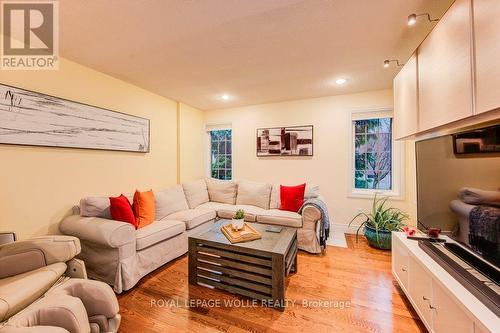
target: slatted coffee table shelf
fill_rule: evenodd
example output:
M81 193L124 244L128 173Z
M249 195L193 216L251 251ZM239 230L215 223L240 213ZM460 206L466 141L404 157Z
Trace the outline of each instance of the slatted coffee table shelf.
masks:
M202 234L189 237L189 283L203 285L265 301L269 305L283 311L285 304L285 277L291 272L297 272L297 236L296 229L284 227L280 233L265 232L266 224L251 224L263 237L260 239L244 243L231 244L220 230L221 225L232 223L228 220L218 220L208 232Z

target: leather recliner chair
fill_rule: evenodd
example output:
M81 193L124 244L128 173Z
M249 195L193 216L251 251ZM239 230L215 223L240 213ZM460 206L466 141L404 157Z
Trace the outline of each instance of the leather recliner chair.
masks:
M120 322L119 306L115 295L110 286L101 282L86 279L85 267L83 262L73 258L81 251L80 242L74 236L46 236L0 245L0 333L57 333L61 332L80 333L117 332Z

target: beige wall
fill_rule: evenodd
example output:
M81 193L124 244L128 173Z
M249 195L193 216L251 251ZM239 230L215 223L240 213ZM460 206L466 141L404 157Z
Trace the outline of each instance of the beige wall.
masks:
M233 131L233 174L235 179L247 179L285 184L297 184L303 182L318 184L329 208L333 223L347 224L359 210L370 210L371 199L349 198L350 191L351 133L350 126L351 112L387 108L392 108L393 102L392 90L384 90L355 94L285 102L229 109L209 111L205 113L205 120L208 125L231 123ZM292 126L295 125L314 125L314 157L272 157L260 158L256 157L256 129L261 127ZM404 200L393 201L392 204L407 211L413 212L411 202L414 198L413 194L404 192ZM413 191L412 181L405 187L406 191ZM407 155L407 159L412 159L411 150ZM402 170L411 174L412 170Z
M151 122L151 152L147 154L76 149L29 147L0 145L0 230L15 230L21 238L56 232L59 221L70 212L72 205L76 204L82 196L93 195L115 195L125 192L129 193L137 189L161 188L176 183L177 165L176 143L177 139L176 103L127 83L66 60L62 59L59 71L1 71L0 82L7 84L110 109L149 118Z
M183 103L179 103L178 108L178 114L179 156L178 179L180 183L204 177L205 173L204 164L204 157L205 151L204 147L205 137L204 112Z

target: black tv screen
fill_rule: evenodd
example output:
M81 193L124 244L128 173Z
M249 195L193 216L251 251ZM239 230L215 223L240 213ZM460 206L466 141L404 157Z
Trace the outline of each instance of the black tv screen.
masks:
M487 154L477 153L500 145L500 135L493 133L500 127L496 126L481 130L444 136L416 142L417 200L417 214L419 229L423 230L430 226L440 228L444 233L470 248L487 260L498 266L500 265L500 152ZM463 146L464 153L456 153L456 142L465 142L466 137L472 140L483 140L480 151ZM469 154L464 151L475 152Z

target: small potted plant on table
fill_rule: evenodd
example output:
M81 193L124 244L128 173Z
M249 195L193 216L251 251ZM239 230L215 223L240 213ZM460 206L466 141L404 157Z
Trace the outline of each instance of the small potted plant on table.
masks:
M236 211L232 219L232 225L233 229L238 230L242 229L244 225L244 217L245 213L244 210L240 209Z
M405 225L403 221L408 219L408 215L399 209L391 207L389 208L384 207L388 198L379 198L375 195L373 202L372 209L370 213L361 212L354 217L349 224L349 226L359 217L363 217L364 221L359 226L356 233L356 238L357 240L361 228L364 227L364 234L369 244L373 247L387 250L391 249L391 231L401 231Z

